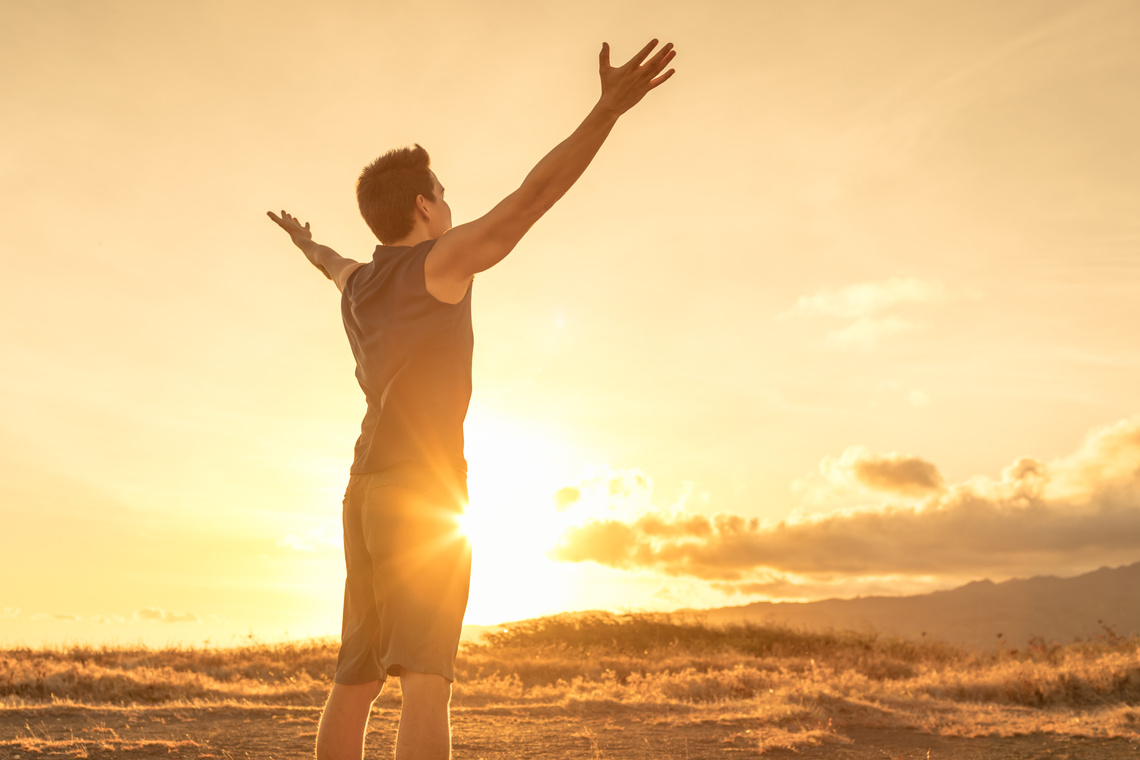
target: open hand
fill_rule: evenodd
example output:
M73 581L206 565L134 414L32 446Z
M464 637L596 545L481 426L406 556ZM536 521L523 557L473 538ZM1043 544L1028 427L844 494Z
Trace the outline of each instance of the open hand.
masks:
M280 218L272 212L267 212L268 216L277 224L289 234L294 244L299 245L303 242L312 240L312 236L308 222L302 227L298 219L297 219L282 209Z
M657 45L659 40L653 39L641 51L623 65L615 68L610 65L610 52L608 43L603 43L600 55L600 73L602 92L600 104L620 115L634 106L651 90L668 80L674 73L674 68L661 73L677 53L669 42L650 58L646 59Z

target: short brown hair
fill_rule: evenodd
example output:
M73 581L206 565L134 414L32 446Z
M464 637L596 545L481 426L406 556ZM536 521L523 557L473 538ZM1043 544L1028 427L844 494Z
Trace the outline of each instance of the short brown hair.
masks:
M363 170L357 182L356 191L360 211L366 223L380 241L386 244L401 239L411 232L414 220L413 213L417 197L421 195L430 200L435 200L434 187L430 170L430 157L422 146L415 143L414 147L393 149L376 159Z

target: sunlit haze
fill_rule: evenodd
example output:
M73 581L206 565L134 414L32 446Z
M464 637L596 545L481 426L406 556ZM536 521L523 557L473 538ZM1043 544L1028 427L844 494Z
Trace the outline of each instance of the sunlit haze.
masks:
M597 97L597 54L603 39L623 61L652 36L677 44L676 76L624 117L584 177L503 262L474 282L475 389L466 429L472 503L464 524L476 551L467 622L488 624L569 610L662 610L931 591L983 579L1072 574L1140 561L1140 142L1140 5L1124 0L1070 2L692 2L160 3L126 0L100 3L6 3L0 8L4 269L0 282L0 642L268 640L339 633L344 567L339 513L364 403L340 320L339 295L264 214L284 208L312 225L315 239L354 259L368 259L376 242L358 214L352 189L361 167L389 148L419 142L429 151L458 223L483 215L585 116Z

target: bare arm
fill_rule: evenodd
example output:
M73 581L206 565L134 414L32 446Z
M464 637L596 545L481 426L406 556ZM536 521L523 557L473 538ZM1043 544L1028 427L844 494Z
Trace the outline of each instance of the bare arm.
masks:
M455 302L462 298L474 274L492 267L508 255L534 223L561 198L585 171L621 115L638 103L647 93L671 77L674 69L662 72L676 54L670 42L649 58L658 41L653 40L628 62L617 68L610 66L608 44L603 43L599 61L602 94L597 103L576 130L542 159L527 176L520 187L478 220L455 227L440 237L425 261L425 275L429 291L442 301Z
M290 235L293 242L305 255L312 264L336 284L339 291L343 291L349 275L363 264L341 256L334 250L326 246L314 243L308 222L302 227L299 220L282 210L280 218L272 212L267 212L269 217Z

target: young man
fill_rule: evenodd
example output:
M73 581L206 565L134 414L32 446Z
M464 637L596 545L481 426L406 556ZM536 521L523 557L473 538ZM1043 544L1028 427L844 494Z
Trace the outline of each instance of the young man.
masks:
M342 290L342 315L368 405L343 505L347 573L341 645L334 684L320 722L317 741L318 760L360 759L371 706L389 675L401 677L402 707L396 746L397 760L442 760L450 756L449 699L468 589L471 552L455 525L466 501L466 462L463 456L463 424L471 393L472 336L470 302L473 277L504 259L529 229L570 188L588 166L620 116L674 73L665 69L676 55L671 43L657 51L654 39L626 64L612 68L606 43L600 53L601 97L579 127L536 165L519 187L480 219L453 228L442 185L429 167L428 154L419 146L390 151L364 170L357 184L358 203L366 222L381 241L369 263L358 263L314 242L308 227L287 213L270 214L312 263Z

